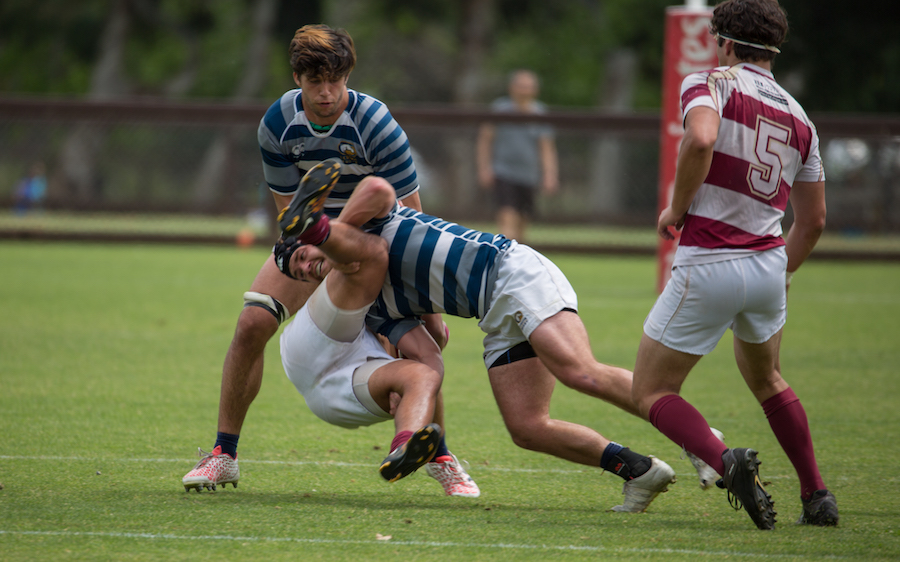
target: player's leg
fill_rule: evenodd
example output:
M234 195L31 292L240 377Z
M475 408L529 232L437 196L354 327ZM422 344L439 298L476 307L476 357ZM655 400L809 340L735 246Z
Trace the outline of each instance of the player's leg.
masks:
M282 362L288 377L303 395L307 404L316 415L327 422L344 427L359 427L394 417L399 432L391 452L380 470L385 478L392 481L411 473L433 457L440 437L440 427L433 423L435 401L441 384L441 376L426 366L409 360L398 360L388 355L377 339L364 328L367 306L351 310L330 297L333 288L341 289L354 276L332 271L310 298L295 320L282 333ZM394 408L391 404L391 394L399 398Z
M624 479L623 492L625 496L623 504L613 507L613 511L643 512L659 493L667 491L669 484L675 481L675 471L659 459L642 455L609 440L592 429L566 421L550 418L549 405L556 379L536 356L503 364L495 364L489 370L489 377L495 398L507 428L515 444L526 449L553 455L570 461L611 471Z
M833 495L828 491L819 471L816 459L807 416L799 399L776 368L782 332L780 331L763 344L753 344L734 337L735 358L745 380L762 407L772 430L798 474L803 511L798 522L822 526L836 526L839 518L836 502Z
M302 306L313 287L285 277L277 270L271 255L263 265L245 297L245 306L238 319L234 335L225 357L222 373L216 442L210 454L200 450L200 462L182 478L186 490L195 489L199 492L204 488L215 489L217 485L232 483L235 487L239 479L239 469L237 459L237 445L242 426L247 413L260 388L263 374L263 361L266 344L278 329L279 325Z
M641 340L635 365L633 388L634 400L643 417L679 446L699 457L718 473L722 475L723 465L721 455L727 448L712 432L703 415L679 395L682 385L688 374L702 356L683 353L667 347L644 334Z
M239 434L247 412L258 392L262 381L264 352L267 343L275 333L283 319L276 318L277 308L273 311L271 307L245 306L239 317L233 338L226 355L223 371L218 422L218 431L235 435ZM298 311L315 287L286 277L280 273L271 256L266 261L251 286L250 291L257 294L270 296L281 304L287 317Z
M434 458L425 465L426 473L440 483L448 496L476 498L480 496L480 489L467 472L456 456L449 449L446 443L447 434L444 419L443 395L441 390L436 397L434 417L434 422L444 429L441 440L438 444Z
M577 296L567 278L553 262L527 246L517 245L501 261L490 308L480 324L486 333L499 332L508 333L509 345L502 349L508 349L525 337L543 363L563 384L587 394L607 401L637 416L631 397L631 374L628 370L601 364L594 358L585 328L577 313Z
M782 248L737 261L747 290L744 307L735 317L733 326L735 359L748 386L761 405L775 435L798 473L804 510L799 522L820 525L836 525L838 520L837 506L833 496L827 490L818 469L806 413L799 399L780 374L779 353L786 316L787 299L783 275L788 260Z
M425 465L426 473L442 485L446 494L451 496L472 497L479 497L480 492L477 486L462 466L457 458L449 449L446 441L447 435L445 430L439 443L433 460ZM440 347L430 334L427 319L425 326L417 326L402 336L397 347L403 350L405 357L427 365L436 372L442 375L444 370ZM444 428L444 414L442 393L439 392L435 401L434 422ZM392 413L396 409L400 396L395 392L391 392ZM444 339L448 333L445 324L441 321L439 325ZM440 320L439 315L430 315L431 320Z
M435 410L437 397L441 387L442 377L432 369L420 363L409 360L397 360L377 369L368 380L369 393L378 405L387 412L391 409L390 397L392 392L398 396L394 413L396 431L413 431L435 421Z
M762 485L758 475L756 451L746 448L728 449L720 438L714 434L702 414L679 395L684 380L701 357L713 350L746 302L747 283L742 273L742 259L674 268L670 280L644 322L644 331L636 360L634 376L634 398L641 411L656 428L678 445L703 461L715 472L722 475L726 487L733 507L738 510L743 506L759 529L773 529L775 514L771 498Z
M382 476L391 483L416 471L434 458L441 438L442 428L434 422L435 406L442 379L441 375L423 364L409 360L398 360L389 362L379 367L367 377L366 388L371 399L383 410L394 414L395 436L391 443L390 452L379 469ZM357 390L357 396L361 396L358 385L362 371L358 371L353 383ZM392 395L395 399L394 404L390 403Z
M578 314L568 310L563 310L542 322L529 336L529 341L540 359L560 382L573 389L608 402L634 415L640 415L632 400L632 373L626 369L600 363L594 358L586 330Z
M697 471L701 489L710 489L720 477L723 463L721 456L726 447L721 432L709 427L702 415L687 402L680 398L681 387L687 375L702 356L682 353L669 348L644 334L639 347L635 368L633 388L634 401L644 419L651 419L650 411L654 413L654 426L684 450ZM685 421L684 425L677 423L681 416ZM660 406L654 410L653 406L658 402Z
M492 390L501 415L513 441L519 447L556 456L573 462L590 466L599 466L603 451L611 442L598 433L586 427L550 417L549 406L556 379L536 356L503 365L491 367L488 372Z

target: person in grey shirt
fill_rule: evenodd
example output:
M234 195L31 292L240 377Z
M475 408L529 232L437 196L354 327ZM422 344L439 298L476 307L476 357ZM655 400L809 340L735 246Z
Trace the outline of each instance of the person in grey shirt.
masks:
M534 215L536 192L541 189L548 194L554 194L559 188L557 155L553 130L550 126L539 123L486 123L480 128L477 145L477 161L479 181L482 188L493 190L497 210L496 217L498 231L511 239L524 240L528 219ZM542 114L546 112L546 106L538 100L539 84L536 74L529 70L517 70L510 75L508 89L509 95L495 100L491 106L493 111L501 113Z

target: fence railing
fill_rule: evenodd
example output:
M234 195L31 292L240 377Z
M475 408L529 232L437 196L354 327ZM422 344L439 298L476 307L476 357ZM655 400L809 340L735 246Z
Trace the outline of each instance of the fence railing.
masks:
M19 183L35 162L43 165L47 179L47 209L152 211L239 214L273 206L263 180L255 130L267 104L174 103L157 99L89 100L0 97L0 205L13 205ZM526 120L550 123L556 131L563 187L557 196L539 199L539 222L593 222L626 225L654 223L656 212L660 117L657 112L624 114L598 111L556 111ZM900 232L900 116L812 114L822 140L822 152L826 165L829 227L862 232ZM484 220L490 217L490 203L476 183L474 146L479 124L488 121L520 121L520 116L494 114L487 110L441 106L393 107L391 111L407 132L416 155L424 204L428 210L454 220Z

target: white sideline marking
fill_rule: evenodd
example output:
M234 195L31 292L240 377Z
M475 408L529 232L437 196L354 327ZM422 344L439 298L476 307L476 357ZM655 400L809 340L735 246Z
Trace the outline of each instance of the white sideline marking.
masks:
M141 462L164 463L190 463L193 459L135 458L125 458L115 459L94 457L34 456L22 456L0 455L0 460L35 460L94 462ZM317 466L353 467L371 468L371 463L353 463L338 461L286 461L245 459L241 458L240 464L268 464L273 465L296 466L312 465ZM473 466L479 470L518 473L531 473L578 474L595 471L592 469L536 469L495 467L478 464ZM788 475L766 475L764 480L776 480L794 478ZM687 473L680 473L676 475L686 478L696 476L692 470Z
M506 543L493 544L421 541L369 540L347 540L283 537L257 537L214 535L186 535L139 533L46 531L8 531L0 529L0 535L45 536L118 538L130 539L169 540L214 540L244 542L281 542L315 544L377 545L427 547L500 549L521 550L580 551L595 552L654 554L658 553L669 554L680 554L715 557L739 557L765 559L796 559L796 554L763 554L732 551L707 551L683 549L651 548L608 548L600 546L510 544ZM844 559L844 556L827 555L820 558L835 559Z

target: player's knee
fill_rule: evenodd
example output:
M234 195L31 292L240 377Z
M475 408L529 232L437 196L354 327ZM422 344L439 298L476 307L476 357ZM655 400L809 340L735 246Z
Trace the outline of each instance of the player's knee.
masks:
M594 366L590 365L573 365L564 367L553 372L554 374L561 383L567 387L583 393L604 396L609 394L614 386L613 381L614 377L599 363Z
M280 323L276 315L269 309L259 306L250 305L245 302L245 306L238 319L237 325L234 338L237 342L248 345L253 345L261 342L264 345L277 331Z
M431 368L421 364L417 364L415 374L410 383L415 385L423 392L436 397L440 391L442 383L443 376Z
M288 319L291 313L284 304L277 299L267 294L251 291L243 293L244 304L244 308L255 308L269 313L277 323L279 325Z
M519 447L527 450L540 452L544 450L543 441L543 424L538 423L534 420L506 420L507 429L514 444Z
M564 385L569 388L583 392L588 391L598 391L603 385L603 381L598 377L587 369L574 366L557 370L554 374L559 381Z
M645 393L632 390L632 400L636 407L641 417L646 420L649 420L649 414L653 404L660 398L657 396L652 396Z

